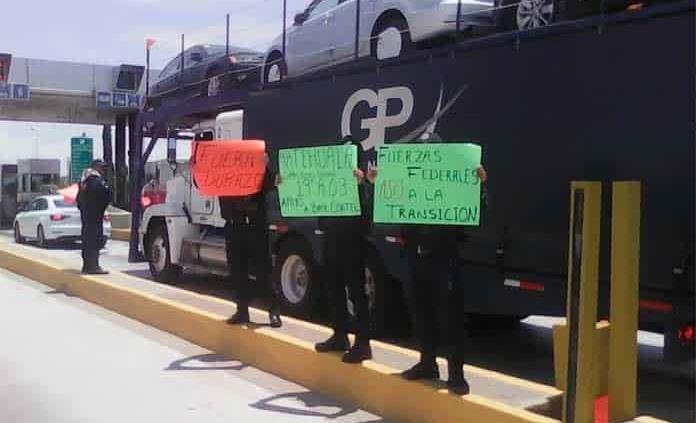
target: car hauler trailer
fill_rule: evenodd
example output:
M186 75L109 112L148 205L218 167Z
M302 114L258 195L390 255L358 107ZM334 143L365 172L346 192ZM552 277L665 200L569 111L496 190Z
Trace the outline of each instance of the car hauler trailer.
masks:
M492 315L565 315L570 181L577 180L637 180L643 183L640 282L640 316L643 327L665 329L667 356L675 359L693 348L694 289L693 255L694 235L694 19L693 2L659 5L640 12L588 18L527 32L501 34L473 40L379 66L358 63L267 89L250 96L246 107L245 138L264 139L274 149L335 143L348 133L360 141L369 154L379 145L422 138L475 142L483 146L483 161L489 172L489 209L484 213L481 227L469 230L470 240L461 252L463 281L469 294L462 299L463 311ZM277 213L273 220L277 278L292 278L292 269L298 269L301 281L277 280L288 300L301 309L313 296L297 296L316 280L308 281L305 269L322 262L316 222L282 219ZM410 283L398 228L379 225L373 230L371 256L378 275ZM603 218L602 315L607 316L610 209L608 195ZM372 286L373 301L382 308L392 304L389 286ZM310 263L297 263L298 256ZM390 315L384 309L377 316Z
M462 312L517 318L529 315L564 315L565 309L570 181L577 180L639 180L643 183L640 282L641 327L665 330L666 359L684 358L693 352L694 148L692 126L694 111L693 2L677 2L634 12L586 18L534 30L482 37L379 64L364 60L267 86L245 98L244 110L219 116L215 131L227 138L265 139L274 164L277 149L337 143L348 133L362 142L368 161L378 145L419 139L475 142L483 146L483 161L489 171L489 206L479 227L469 230L470 239L461 251L463 280L469 288L462 302ZM140 229L141 248L150 261L153 275L161 280L173 279L184 266L224 274L225 259L218 200L199 196L187 174L168 182L166 203L152 206L145 211ZM269 196L271 247L274 258L274 281L287 308L296 312L311 311L321 291L321 232L316 219L282 219L275 196ZM388 323L401 300L401 286L410 282L398 226L374 225L368 246L368 292L376 326ZM609 230L604 230L601 276L603 315L607 315ZM608 228L611 213L605 205L603 223Z

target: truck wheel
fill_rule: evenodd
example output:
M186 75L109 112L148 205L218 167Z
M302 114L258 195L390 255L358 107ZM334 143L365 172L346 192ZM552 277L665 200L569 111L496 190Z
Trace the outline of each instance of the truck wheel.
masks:
M297 239L292 239L282 243L273 272L272 282L274 286L274 292L285 310L291 314L302 315L308 315L312 309L317 290L314 285L313 274L313 264L311 248L305 243Z
M19 244L23 244L26 242L25 238L21 235L19 225L18 223L15 223L14 228L14 238L16 243Z
M386 318L390 315L391 309L391 297L392 293L389 281L385 274L384 268L374 252L368 255L365 271L365 288L368 298L368 305L370 313L370 327L372 336L379 336L384 334L387 328ZM347 307L352 326L355 326L355 308L353 303L350 298L350 294L346 287L347 293Z
M170 252L170 248L168 234L164 225L160 223L154 225L148 232L148 237L147 254L150 272L156 281L167 283L173 283L181 274L183 269L179 266L171 263Z

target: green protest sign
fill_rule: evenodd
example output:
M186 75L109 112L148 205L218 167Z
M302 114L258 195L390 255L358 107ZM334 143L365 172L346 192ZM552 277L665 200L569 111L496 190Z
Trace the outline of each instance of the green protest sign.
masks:
M357 147L353 145L341 145L320 147L285 149L279 151L279 168L282 182L278 187L282 217L360 216L361 212L357 182L353 174L354 170L357 166Z
M479 226L481 186L476 170L481 160L481 147L473 144L449 144L406 144L382 146L378 149L377 162L379 173L375 183L374 220L378 223L421 224L462 225Z

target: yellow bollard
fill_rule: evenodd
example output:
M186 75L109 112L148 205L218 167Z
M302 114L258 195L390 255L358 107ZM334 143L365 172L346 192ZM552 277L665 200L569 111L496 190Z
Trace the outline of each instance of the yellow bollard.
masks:
M609 356L609 413L611 422L627 421L636 417L637 409L637 344L639 289L640 226L641 210L641 186L639 182L614 182L613 188L612 230L611 249L611 287L610 320L611 324Z
M594 399L595 376L593 358L595 353L598 292L598 274L600 235L601 201L601 182L573 182L571 188L571 206L567 313L568 335L568 360L563 413L563 422L568 423L594 423Z

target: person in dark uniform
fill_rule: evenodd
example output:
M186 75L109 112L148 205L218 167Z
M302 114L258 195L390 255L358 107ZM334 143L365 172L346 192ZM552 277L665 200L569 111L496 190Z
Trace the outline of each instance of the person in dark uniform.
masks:
M112 201L112 191L105 181L106 164L101 160L95 160L90 168L85 170L80 183L76 202L81 214L82 228L81 234L83 266L82 273L87 274L107 274L108 272L102 269L99 264L99 252L104 243L103 226L104 215L107 207Z
M463 373L463 331L466 325L465 316L457 306L457 300L466 295L459 272L458 257L459 245L466 241L466 236L456 227L440 225L404 225L402 232L412 278L409 297L415 336L420 348L420 361L401 375L408 380L439 379L439 371L436 361L438 347L444 347L448 364L448 375L447 386L451 391L460 395L467 395L470 389ZM480 183L485 184L487 180L487 171L479 165L477 172ZM377 168L368 170L367 179L373 184L377 176ZM482 207L486 206L486 190L482 189Z
M219 197L221 213L226 222L224 230L225 236L228 268L230 277L239 289L237 310L235 314L226 321L230 324L241 324L250 322L249 311L249 304L252 299L254 286L249 279L249 274L253 273L256 278L257 286L268 286L271 263L268 247L268 239L265 194L276 187L276 173L266 168L262 190L256 194L242 197ZM278 309L277 300L274 294L269 312L270 326L276 328L283 326Z
M332 315L333 335L328 339L315 345L315 349L319 352L339 351L344 353L342 360L347 363L358 363L372 358L369 308L365 285L365 237L369 228L369 205L365 196L364 173L356 167L354 174L357 179L362 215L353 217L333 217L320 219L319 225L323 232L324 279L328 285ZM356 343L351 347L347 336L348 330L348 317L346 293L346 286L354 306L357 327L356 328ZM343 139L347 143L357 144L359 164L363 152L362 146L349 136Z

